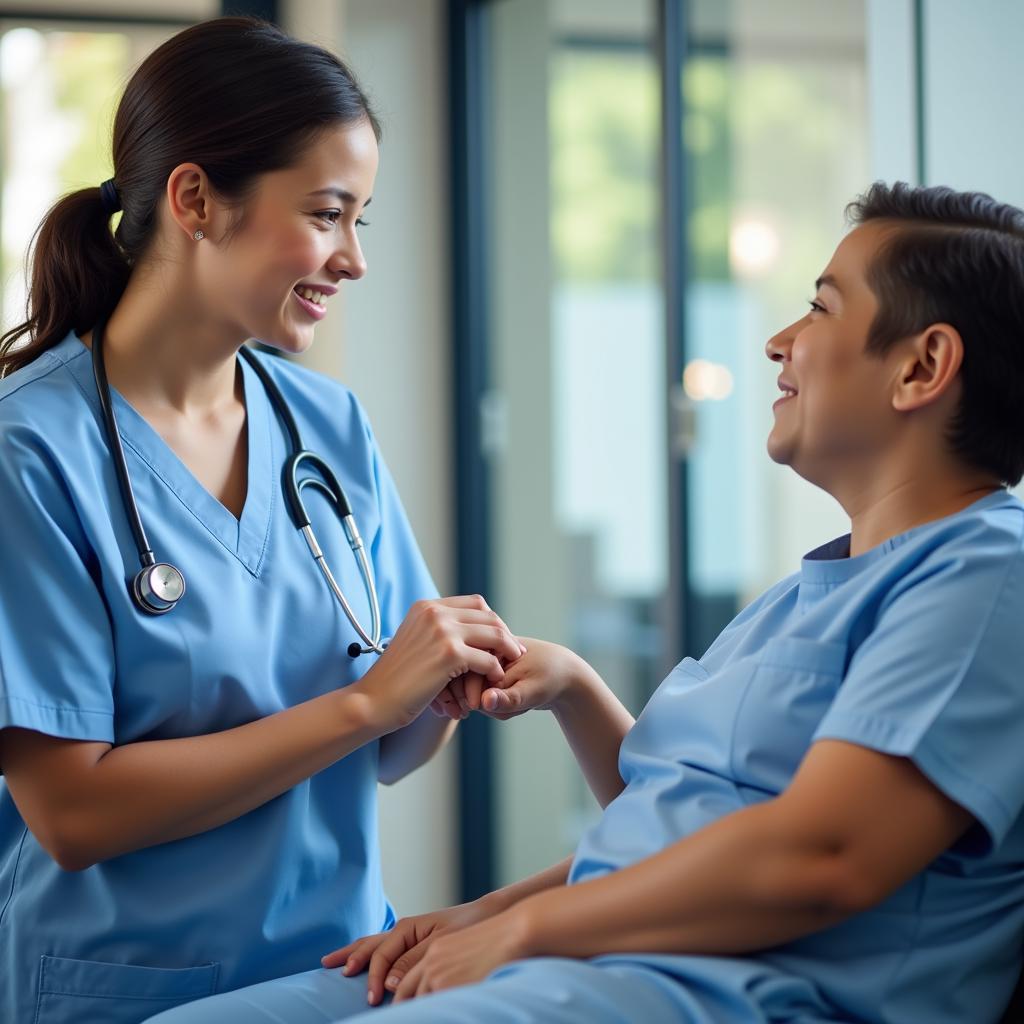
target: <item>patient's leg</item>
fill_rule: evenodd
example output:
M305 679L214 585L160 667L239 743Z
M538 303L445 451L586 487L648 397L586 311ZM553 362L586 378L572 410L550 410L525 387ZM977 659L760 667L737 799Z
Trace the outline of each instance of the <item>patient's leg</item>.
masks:
M278 979L198 1000L164 1012L150 1018L147 1024L265 1024L325 1024L352 1016L367 1008L367 982L365 973L353 978L346 978L338 971L315 970Z

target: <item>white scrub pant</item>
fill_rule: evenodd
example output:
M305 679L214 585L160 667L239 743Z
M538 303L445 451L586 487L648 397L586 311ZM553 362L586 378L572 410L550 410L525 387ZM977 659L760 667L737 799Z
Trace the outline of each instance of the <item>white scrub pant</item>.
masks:
M448 990L400 1004L368 1008L366 1001L366 974L347 979L337 971L316 970L195 1001L152 1017L147 1024L354 1024L578 1024L762 1024L783 1019L792 1024L819 1024L830 1019L813 998L805 1002L798 995L783 1018L767 1012L750 993L695 981L692 986L633 960L604 957L589 961L555 958L537 958L506 965L480 984Z

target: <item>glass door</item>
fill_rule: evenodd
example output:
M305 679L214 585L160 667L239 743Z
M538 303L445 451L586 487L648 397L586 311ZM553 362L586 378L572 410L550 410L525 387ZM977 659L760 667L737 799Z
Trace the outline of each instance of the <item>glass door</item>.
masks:
M462 82L476 135L454 202L466 210L465 238L454 247L476 315L458 319L457 336L474 359L456 365L457 374L477 375L480 409L461 410L460 465L472 466L459 540L476 539L478 558L460 559L463 585L482 588L515 631L567 644L592 663L629 708L638 713L670 667L685 655L699 656L741 606L797 565L801 554L846 527L839 507L766 456L776 372L763 353L766 339L798 316L842 232L844 205L869 184L864 1L652 0L627 4L593 0L476 0L465 43L477 73ZM597 809L551 716L529 715L488 728L472 720L463 725L463 868L490 865L463 887L467 896L542 868L570 852Z
M489 390L486 401L491 519L492 601L517 632L566 644L591 662L630 708L638 712L660 679L669 648L661 607L670 582L666 473L664 304L659 253L659 75L654 48L654 4L595 4L587 0L517 0L492 5L489 23L489 107L485 120L489 145ZM528 715L494 728L497 883L517 878L566 856L597 809L555 723L547 715Z

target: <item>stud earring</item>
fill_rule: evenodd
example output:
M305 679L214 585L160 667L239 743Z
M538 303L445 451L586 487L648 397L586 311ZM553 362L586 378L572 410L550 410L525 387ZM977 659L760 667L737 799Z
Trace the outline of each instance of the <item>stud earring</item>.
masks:
M194 240L199 241L205 237L204 233L201 229L197 229L193 234Z

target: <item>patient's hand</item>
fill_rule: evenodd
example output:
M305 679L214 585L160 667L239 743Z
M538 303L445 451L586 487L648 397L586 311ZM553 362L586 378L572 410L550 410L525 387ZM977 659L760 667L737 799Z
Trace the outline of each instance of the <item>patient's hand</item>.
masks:
M499 687L480 676L466 677L466 695L471 707L495 719L506 720L530 710L555 710L561 700L588 677L594 675L592 668L571 650L556 644L535 639L519 637L520 644L525 647L525 653L508 667Z
M368 1000L371 1005L379 1005L385 990L394 991L405 976L422 958L433 941L438 937L483 921L500 910L485 898L427 914L400 919L391 930L364 937L324 956L321 962L325 968L343 967L343 973L347 976L358 974L368 966Z

